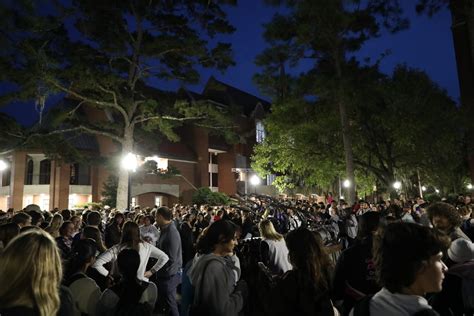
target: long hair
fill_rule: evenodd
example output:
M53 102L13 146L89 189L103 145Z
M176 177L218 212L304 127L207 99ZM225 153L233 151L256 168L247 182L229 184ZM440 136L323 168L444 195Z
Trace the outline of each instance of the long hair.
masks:
M122 235L120 243L121 246L125 246L129 248L131 248L137 251L139 251L139 245L142 240L141 240L139 227L136 223L131 221L127 221L124 225L123 228Z
M143 291L141 289L141 284L137 277L137 271L139 267L140 263L140 258L139 254L136 250L132 249L124 249L117 255L117 264L120 272L123 277L120 282L116 288L120 299L118 304L119 310L121 306L137 304L141 297Z
M50 223L46 229L44 229L54 237L58 237L59 235L59 230L63 223L63 216L60 214L58 213L54 215Z
M263 238L271 240L279 241L283 239L283 235L279 234L275 229L273 224L270 220L266 219L260 222L258 226L260 234Z
M213 223L204 231L202 233L198 240L196 248L198 253L203 254L209 254L215 249L216 245L222 242L228 242L234 238L236 230L236 225L230 221L224 220L220 220Z
M0 306L5 307L21 306L21 302L30 303L36 307L40 316L46 316L55 315L59 309L60 303L59 294L59 290L62 274L61 259L54 239L47 233L41 230L32 230L23 233L13 239L4 250L0 259Z
M93 226L87 226L83 229L81 238L87 238L92 239L96 242L97 248L97 250L101 253L105 252L107 249L104 245L102 239L101 233L99 229L97 227Z
M286 242L289 252L289 258L294 270L304 279L309 280L316 290L316 288L324 290L328 290L330 286L329 274L332 264L329 257L325 251L322 244L321 237L317 233L309 231L308 229L301 227L287 234L286 238Z

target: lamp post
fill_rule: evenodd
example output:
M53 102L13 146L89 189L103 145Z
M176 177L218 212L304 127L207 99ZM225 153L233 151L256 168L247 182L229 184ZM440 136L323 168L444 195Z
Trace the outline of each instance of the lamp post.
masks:
M138 156L132 153L129 153L123 157L122 160L122 168L128 171L128 182L127 203L127 207L130 211L131 201L131 176L132 172L135 172L138 166Z
M257 175L253 175L250 179L250 183L254 186L254 192L256 195L256 186L260 184L260 179Z

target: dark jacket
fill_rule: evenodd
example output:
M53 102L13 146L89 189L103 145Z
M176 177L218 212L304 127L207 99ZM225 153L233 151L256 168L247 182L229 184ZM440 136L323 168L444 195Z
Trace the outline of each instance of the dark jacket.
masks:
M333 298L336 300L343 300L343 315L347 315L358 300L369 294L374 294L381 289L376 283L375 266L372 257L372 238L367 238L363 240L359 240L351 247L342 252L338 259L335 269L333 287Z
M194 248L194 237L192 229L188 224L187 222L183 222L181 225L180 230L180 234L182 245L182 261L184 265L188 262L193 258L195 253Z
M161 231L159 239L157 242L157 247L167 254L169 258L168 262L155 274L159 278L167 278L174 275L179 272L182 267L182 257L181 238L179 233L174 223L173 222L163 227L161 227Z
M275 316L282 315L297 315L302 316L307 315L330 316L335 315L330 298L330 291L315 288L306 274L294 270L290 270L279 280L276 286L272 291L271 296L271 300L269 308L269 314Z

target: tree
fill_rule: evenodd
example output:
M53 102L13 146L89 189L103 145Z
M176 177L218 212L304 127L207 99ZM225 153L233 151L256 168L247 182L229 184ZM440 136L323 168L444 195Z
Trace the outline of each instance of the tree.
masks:
M285 5L290 13L283 15L276 15L270 23L266 25L265 39L271 45L257 59L257 65L263 68L263 73L256 75L256 81L263 87L262 91L271 91L276 103L284 103L291 99L302 99L320 98L338 109L339 122L343 144L346 175L353 185L350 190L349 201L355 201L354 163L349 111L351 103L351 91L346 82L352 77L348 71L349 55L359 49L365 41L378 35L381 28L386 26L392 33L406 26L407 22L400 18L400 9L398 1L380 1L376 0L362 1L357 0L347 1L343 0L329 1L278 1L272 0L267 2L273 5ZM286 68L300 66L308 65L307 71L295 76L289 75Z
M461 96L462 109L464 113L464 118L463 125L465 129L466 136L466 156L469 161L470 169L471 182L474 182L474 124L472 120L474 116L474 94L473 90L474 82L474 3L470 0L418 0L416 7L417 13L426 13L431 17L443 8L448 7L451 12L453 22L452 27L453 39L456 57Z
M79 0L68 3L50 0L42 2L25 1L6 2L1 5L4 29L0 34L3 50L0 54L1 80L13 83L18 88L11 93L2 96L3 104L15 100L29 100L33 98L43 102L47 96L62 93L77 101L72 109L62 114L54 131L49 131L47 135L58 135L67 132L83 132L108 137L120 146L122 155L133 151L137 129L158 132L165 137L175 141L179 138L172 129L186 122L193 122L202 126L225 130L230 125L224 112L205 102L190 103L177 101L171 95L146 87L151 84L172 80L195 83L199 80L198 67L210 67L222 70L233 64L230 44L219 41L218 34L231 34L235 30L227 21L221 3L231 3L235 1L207 0L186 1L178 0L147 1L143 0L121 1L107 0L103 1ZM125 209L127 200L128 172L120 172L118 179L117 208ZM81 119L79 110L85 106L91 106L103 111L109 120L93 122Z

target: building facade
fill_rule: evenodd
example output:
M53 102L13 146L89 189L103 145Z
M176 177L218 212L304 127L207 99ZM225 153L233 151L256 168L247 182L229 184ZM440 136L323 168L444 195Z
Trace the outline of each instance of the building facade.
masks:
M172 168L178 171L176 175L164 176L148 173L140 167L131 175L131 205L149 206L160 205L171 205L176 202L191 203L192 196L198 187L208 187L212 190L225 193L229 195L251 193L257 190L263 193L271 193L272 189L265 180L258 188L249 184L249 177L254 174L250 167L250 159L254 145L264 139L265 133L262 122L265 115L271 109L268 102L219 81L211 77L201 94L183 90L178 91L178 96L192 99L206 100L220 106L236 106L242 111L234 118L241 140L236 144L227 144L221 137L210 135L209 130L193 126L185 126L176 131L181 140L175 144L164 139L155 150L143 149L140 143L136 143L136 150L141 162L154 160L161 169ZM36 204L45 210L56 208L75 208L90 202L101 202L104 185L110 177L110 170L103 164L68 163L50 159L40 150L14 151L1 158L7 162L7 168L1 172L0 193L0 209L14 208L16 210L21 209L30 204ZM72 142L76 148L113 162L118 157L120 149L112 140L100 135L83 135L72 136ZM87 108L87 116L90 120L107 120L107 114L94 108ZM128 172L117 167L118 172Z

